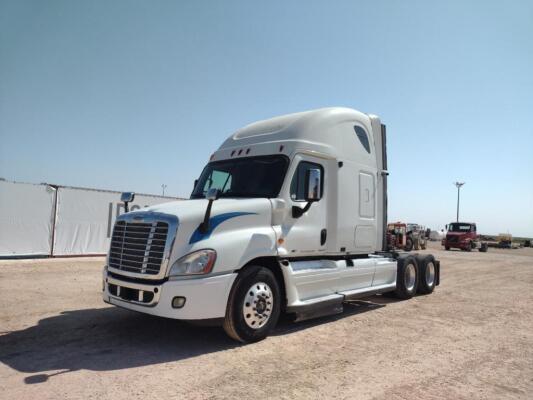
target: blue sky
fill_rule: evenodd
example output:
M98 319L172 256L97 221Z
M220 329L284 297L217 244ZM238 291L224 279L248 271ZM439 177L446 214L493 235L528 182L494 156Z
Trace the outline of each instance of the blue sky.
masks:
M13 180L159 193L164 182L170 195L189 196L195 178L213 151L234 130L256 120L287 113L328 106L345 106L380 115L388 127L390 180L390 218L417 222L437 228L455 219L456 180L467 181L462 191L461 219L476 221L481 231L488 233L510 232L516 235L533 235L533 1L293 1L289 2L143 1L0 1L0 177Z

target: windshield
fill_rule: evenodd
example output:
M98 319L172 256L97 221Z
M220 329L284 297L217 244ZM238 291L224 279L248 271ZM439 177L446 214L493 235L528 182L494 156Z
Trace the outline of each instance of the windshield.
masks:
M469 232L472 230L472 226L471 224L459 223L451 223L449 226L448 231L451 232Z
M207 191L211 188L219 189L220 193L220 197L243 197L270 198L277 197L282 185L289 161L287 157L282 155L277 155L273 156L262 156L218 161L209 163L204 169L191 195L191 199L205 198Z

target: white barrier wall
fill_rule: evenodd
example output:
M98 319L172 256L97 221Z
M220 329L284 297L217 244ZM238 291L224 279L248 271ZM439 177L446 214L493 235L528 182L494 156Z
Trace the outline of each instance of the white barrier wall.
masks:
M58 256L65 255L87 255L107 253L114 223L116 216L124 212L124 205L120 201L120 193L116 192L100 191L87 189L69 188L60 187L58 192L57 215L53 253ZM148 206L170 201L175 199L154 196L136 195L134 203L130 203L130 211Z
M39 185L0 181L0 257L47 255L59 256L107 254L115 218L124 212L124 204L120 201L120 192L70 187L53 187L45 184ZM130 204L130 210L175 200L175 198L149 195L136 195L134 202Z
M23 184L5 181L0 181L0 256L50 255L52 234L53 212L55 197L55 189L46 185Z

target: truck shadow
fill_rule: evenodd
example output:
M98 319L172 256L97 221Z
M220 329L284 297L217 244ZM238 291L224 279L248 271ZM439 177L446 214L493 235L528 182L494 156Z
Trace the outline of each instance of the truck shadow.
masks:
M274 336L284 335L307 329L316 326L342 319L351 316L367 312L383 307L389 303L398 301L397 299L380 296L374 296L365 299L348 301L343 304L343 311L342 313L306 320L299 322L294 322L289 316L285 316L278 324L276 330L271 334Z
M69 311L39 321L37 325L21 330L2 333L0 337L0 362L20 372L34 375L27 376L24 380L27 384L41 383L56 375L84 369L98 371L117 370L181 360L201 355L234 348L241 345L227 337L220 327L200 327L169 319L159 318L111 307L106 308ZM285 335L352 315L372 310L384 306L377 300L379 296L374 296L368 300L346 305L344 313L297 323L282 320L273 335Z

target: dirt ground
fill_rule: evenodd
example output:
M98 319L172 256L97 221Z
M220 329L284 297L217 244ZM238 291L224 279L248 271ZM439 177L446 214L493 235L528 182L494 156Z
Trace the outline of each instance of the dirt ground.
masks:
M0 399L169 399L256 398L446 399L533 399L533 249L505 250L489 249L488 253L452 251L444 252L434 243L431 250L442 262L441 284L432 295L416 297L408 301L398 301L376 296L347 305L343 314L299 323L282 323L271 337L257 344L239 345L227 338L222 329L192 327L179 322L152 317L108 306L100 299L102 258L85 258L0 261Z

